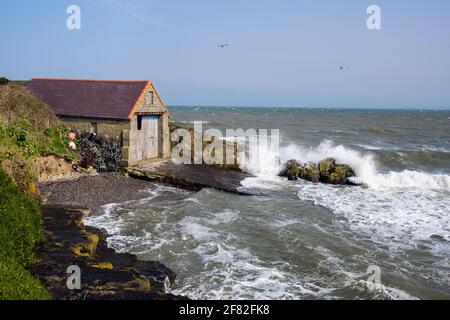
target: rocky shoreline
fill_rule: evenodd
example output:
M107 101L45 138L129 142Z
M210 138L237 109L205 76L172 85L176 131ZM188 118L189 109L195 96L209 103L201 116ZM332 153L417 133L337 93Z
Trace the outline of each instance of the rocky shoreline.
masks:
M237 186L247 175L241 172L236 172L208 166L178 166L165 163L149 164L139 172L131 170L129 174L141 179L132 178L119 173L104 173L93 175L85 175L76 179L45 182L39 185L42 197L41 211L44 220L45 240L37 249L38 262L31 271L57 300L75 300L79 299L108 300L189 299L166 292L175 283L176 274L158 261L139 261L135 255L124 253L117 253L112 249L108 248L106 240L108 236L105 231L83 225L83 219L86 215L100 212L102 205L145 198L148 194L139 191L155 187L155 182L171 183L184 188L195 190L207 187L240 194ZM316 163L301 163L295 160L287 161L279 175L291 180L304 179L309 181L333 184L353 184L351 178L355 176L353 169L346 164L338 164L334 158L328 158ZM79 266L81 273L81 290L69 290L66 283L69 276L66 269L71 266ZM160 173L154 177L154 172Z
M43 183L40 187L45 198L41 208L44 223L45 237L43 243L38 246L36 252L39 262L31 269L56 300L117 300L130 299L135 300L184 299L188 298L167 293L167 289L175 283L176 274L164 265L156 261L139 261L135 255L124 253L117 253L112 249L108 248L106 241L108 235L105 231L83 225L83 219L86 215L99 210L104 204L146 197L139 191L153 186L149 182L125 177L117 173L109 173L92 176L87 176L72 180ZM69 290L66 283L69 276L67 268L74 265L79 266L81 273L81 290Z

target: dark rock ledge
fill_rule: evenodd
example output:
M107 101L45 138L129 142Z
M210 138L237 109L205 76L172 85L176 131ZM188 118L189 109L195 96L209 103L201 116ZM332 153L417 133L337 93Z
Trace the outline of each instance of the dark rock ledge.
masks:
M255 194L241 190L242 185L241 182L247 178L252 176L240 170L229 170L221 167L203 164L201 165L176 164L169 160L155 162L143 161L137 166L127 168L127 173L131 176L135 178L158 182L172 185L176 187L189 190L198 191L204 188L213 188L222 191L240 195L250 196Z
M140 261L133 254L117 253L106 245L107 234L101 230L83 225L83 218L90 210L64 205L42 205L42 211L45 227L45 240L37 249L38 263L32 268L31 272L36 275L56 300L117 300L128 299L137 300L188 299L165 292L167 288L174 284L177 275L161 263ZM65 282L69 276L66 269L72 265L77 265L81 270L81 290L69 290Z

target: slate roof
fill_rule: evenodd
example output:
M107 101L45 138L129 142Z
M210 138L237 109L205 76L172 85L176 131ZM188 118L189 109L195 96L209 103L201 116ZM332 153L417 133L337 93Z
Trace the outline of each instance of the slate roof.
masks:
M96 80L58 79L33 79L26 84L31 92L51 107L57 115L66 116L86 117L120 119L129 119L140 105L146 93L152 85L152 81L118 81Z

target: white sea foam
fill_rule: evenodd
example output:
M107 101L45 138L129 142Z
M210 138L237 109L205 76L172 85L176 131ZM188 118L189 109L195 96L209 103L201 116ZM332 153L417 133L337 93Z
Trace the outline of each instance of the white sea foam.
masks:
M422 190L437 190L450 191L450 176L445 174L432 174L416 171L407 170L400 172L395 172L393 171L385 174L375 173L368 174L364 172L354 180L365 184L374 189L386 190L387 189L414 188Z
M367 150L384 150L387 149L382 147L370 145L361 144L358 144L357 146L363 148Z
M402 290L395 288L386 286L382 284L375 284L371 282L364 280L356 280L348 283L345 288L349 290L359 291L362 297L378 300L419 300L415 297Z
M164 193L169 193L182 194L186 191L175 188L158 184L153 188L140 191L149 195L143 199L126 201L119 204L117 203L108 204L103 206L101 214L86 217L84 221L86 225L95 227L106 230L108 234L107 242L109 246L119 252L125 252L132 251L135 246L148 244L150 248L155 245L159 245L151 241L151 239L145 236L145 229L144 231L144 236L138 235L130 235L123 232L133 219L138 218L138 213L131 210L128 210L121 212L122 207L130 205L139 206L143 206L147 204ZM159 225L157 224L153 228L158 229ZM163 210L169 210L172 208L168 207Z
M302 182L297 185L299 190L298 194L301 199L312 201L316 204L328 208L335 213L344 217L348 220L348 227L352 230L364 233L369 236L375 241L396 248L413 248L417 246L417 241L429 241L432 235L439 235L450 242L450 218L447 213L450 206L450 198L441 192L432 190L425 192L419 189L407 189L395 191L391 190L377 190L369 188L346 188ZM441 248L444 255L450 246L442 247L436 246L436 249Z
M220 223L228 224L233 222L237 220L239 216L239 211L236 210L232 210L226 209L224 210L214 214L214 218L210 219L210 223L217 224L222 224Z
M419 149L422 151L428 151L437 152L450 153L450 150L443 147L438 147L426 145L424 145Z
M308 283L304 284L299 278L283 271L275 265L271 266L255 257L249 249L240 247L233 237L225 237L218 229L213 230L205 225L209 223L213 225L216 223L204 219L193 217L185 217L180 223L183 239L193 238L197 244L190 254L196 254L202 262L203 267L201 272L185 279L183 285L172 292L176 294L187 294L191 297L199 299L293 299L307 294L311 296L318 296L318 292L307 288ZM220 282L221 289L217 290L217 282ZM205 278L211 279L208 281L200 281Z
M247 178L242 181L241 182L242 188L244 191L250 189L255 189L278 190L282 188L283 188L284 182L282 178L276 176L270 175L266 175L268 176L251 177Z
M338 163L348 164L354 169L357 176L353 181L361 183L366 187L346 187L317 184L301 181L297 183L299 199L312 201L316 204L326 207L336 214L344 217L348 220L350 228L367 234L384 245L388 241L394 247L416 246L418 241L428 241L432 235L438 235L450 242L450 217L448 213L450 206L450 176L446 174L437 174L408 170L397 172L393 171L384 173L379 172L376 160L371 153L362 153L341 145L336 145L329 141L325 141L313 149L291 144L281 149L281 164L290 159L296 159L302 162L312 161L317 162L328 157L334 157ZM270 158L268 161L248 163L244 169L258 176L243 182L243 186L256 188L261 187L267 189L267 182L271 173L274 177L280 171L280 166L274 166ZM449 254L450 245L440 245L433 246L435 253L441 255ZM265 160L272 155L268 151Z
M271 209L265 210L253 203L247 207L243 204L236 206L227 203L213 191L205 190L176 200L156 198L163 193L172 194L182 192L177 189L161 186L148 191L148 198L126 204L105 206L103 215L87 218L90 224L106 229L111 236L108 241L115 250L142 254L149 259L172 259L168 265L180 274L180 284L172 293L185 294L192 298L223 299L249 299L339 298L343 294L335 291L342 290L354 293L356 297L373 296L367 293L366 275L361 273L361 267L337 250L310 244L307 249L316 259L319 254L317 268L311 273L306 265L301 270L304 274L299 275L296 266L282 259L267 260L251 243L254 239L243 234L242 230L270 230L274 235L285 236L285 230L301 230L302 223L312 223L308 226L325 236L329 230L309 221L301 221L307 216L285 215L280 211L276 217L268 215ZM372 248L389 248L388 253L395 255L400 251L413 250L423 243L430 248L430 252L440 258L442 270L449 270L448 257L450 250L450 218L447 213L450 206L449 176L414 171L392 172L383 173L378 171L375 158L370 153L366 154L326 141L314 148L291 145L281 150L282 162L293 158L303 161L317 161L330 156L335 157L338 162L347 163L354 167L360 181L364 183L366 187L346 187L317 184L301 181L294 185L288 184L276 175L280 167L272 153L268 152L262 162L247 163L246 169L257 176L242 183L248 188L280 189L284 186L294 187L300 199L310 201L329 209L343 225L349 239L353 237L375 244ZM382 299L413 299L409 294L392 286L381 286L374 297ZM256 207L259 211L257 215L251 216ZM263 245L267 239L259 238Z
M213 229L203 225L201 219L199 218L189 216L182 219L179 223L180 229L182 233L185 240L190 237L197 241L202 241L207 240L214 236L215 233Z
M379 150L396 151L404 151L417 152L428 151L435 152L450 153L450 150L443 147L438 147L429 145L425 145L419 146L415 148L409 148L393 147L395 146L389 147L384 147L371 145L363 144L358 144L357 146L366 150L379 151Z

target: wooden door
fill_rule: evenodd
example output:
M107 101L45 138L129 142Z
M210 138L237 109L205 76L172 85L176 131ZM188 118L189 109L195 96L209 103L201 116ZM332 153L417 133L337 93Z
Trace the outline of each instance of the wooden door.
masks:
M144 149L144 158L149 159L158 157L158 116L145 116L142 120L142 129L144 133L144 141L143 145Z

